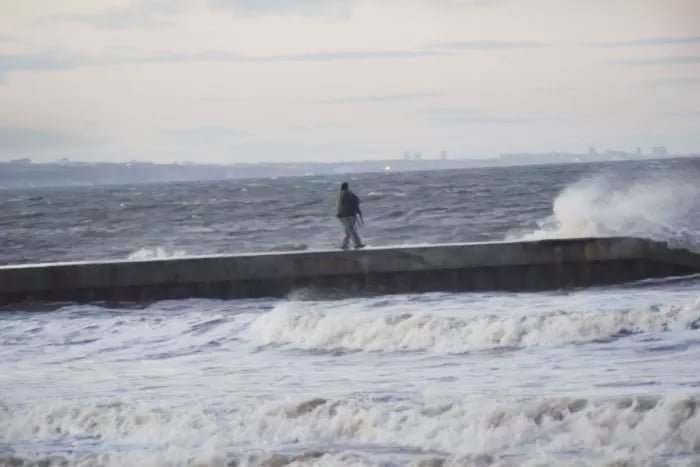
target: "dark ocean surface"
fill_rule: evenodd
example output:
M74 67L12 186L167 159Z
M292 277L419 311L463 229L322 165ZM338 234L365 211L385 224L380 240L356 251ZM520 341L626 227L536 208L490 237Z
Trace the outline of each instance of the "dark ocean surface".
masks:
M0 263L17 263L245 252L292 248L333 248L340 244L340 227L334 216L336 191L343 178L337 176L120 186L66 187L0 191ZM361 199L367 225L362 234L370 245L384 245L496 240L524 235L565 236L620 234L659 235L676 238L686 237L696 225L700 159L596 164L355 175L348 180Z
M581 290L540 293L474 293L302 299L294 294L285 299L165 301L134 307L58 304L52 312L16 305L0 312L0 465L307 466L315 465L420 466L700 466L700 277L689 277ZM700 244L700 159L601 164L356 175L348 180L362 201L367 226L360 233L370 246L403 244L616 235L644 236L695 250ZM335 198L342 176L120 186L65 187L0 191L0 264L82 260L143 258L293 249L325 249L338 247L342 231L334 216Z

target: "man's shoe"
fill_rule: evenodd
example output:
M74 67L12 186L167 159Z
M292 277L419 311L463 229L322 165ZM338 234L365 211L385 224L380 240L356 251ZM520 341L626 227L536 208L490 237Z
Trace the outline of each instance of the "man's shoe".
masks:
M358 244L360 245L357 245L353 248L357 249L361 249L365 247L367 245L363 244Z

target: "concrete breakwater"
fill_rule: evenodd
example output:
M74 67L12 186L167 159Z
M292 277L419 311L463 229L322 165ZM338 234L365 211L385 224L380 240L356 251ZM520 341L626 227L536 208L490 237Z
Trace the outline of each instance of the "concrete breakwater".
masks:
M663 243L637 238L614 237L550 240L527 242L502 242L386 247L355 251L312 251L204 256L133 261L77 262L0 266L0 304L28 301L145 301L196 297L219 298L246 298L284 296L298 289L327 290L351 294L372 293L404 293L438 291L506 290L510 291L545 290L621 283L650 278L688 275L700 272L700 255L683 250L670 248Z

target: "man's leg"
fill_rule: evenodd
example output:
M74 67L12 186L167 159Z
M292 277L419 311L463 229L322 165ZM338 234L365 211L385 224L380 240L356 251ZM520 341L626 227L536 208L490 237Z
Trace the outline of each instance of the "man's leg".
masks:
M347 249L351 234L350 235L349 227L349 223L347 222L349 218L339 218L339 220L343 226L344 230L344 237L341 245L341 249Z
M355 248L359 248L363 246L364 246L361 241L356 229L357 219L356 217L353 217L349 218L349 231L354 243Z

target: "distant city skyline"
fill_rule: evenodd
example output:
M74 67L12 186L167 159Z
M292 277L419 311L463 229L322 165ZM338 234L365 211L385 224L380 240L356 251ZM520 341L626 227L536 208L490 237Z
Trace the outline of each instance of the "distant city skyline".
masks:
M696 151L684 153L672 152L665 146L655 146L650 148L645 152L644 148L637 147L632 151L616 149L606 149L598 150L593 146L589 146L586 151L574 152L565 151L523 152L503 153L493 157L472 158L458 155L450 156L448 152L443 150L438 153L424 155L419 152L405 151L402 157L388 155L382 158L332 161L292 160L284 162L262 161L212 163L187 160L172 162L163 162L138 160L88 161L66 157L48 161L34 160L29 157L16 158L5 161L0 160L0 164L52 164L85 165L105 163L125 165L138 164L151 164L191 166L217 166L226 167L242 165L249 165L298 166L358 164L368 163L373 166L377 163L393 162L406 163L443 162L447 163L460 162L482 162L488 164L493 163L498 166L500 162L533 164L537 163L563 163L613 161L695 157L700 157L700 151Z
M305 0L124 0L43 2L39 0L4 0L0 5L0 161L29 158L40 163L65 158L94 162L121 161L186 162L223 164L297 161L330 162L391 159L499 158L501 154L586 151L589 146L627 151L664 146L674 153L685 154L700 151L700 3L695 0L586 1L550 0Z
M480 157L468 157L458 154L452 154L445 150L429 152L425 154L421 152L406 151L401 155L388 154L383 157L364 159L360 158L332 161L316 161L311 159L303 160L304 159L286 161L291 164L297 163L324 164L340 164L352 162L409 161L443 161L466 160L484 161L511 160L521 158L546 156L550 158L557 157L574 160L573 158L578 157L591 160L625 160L639 158L645 159L652 158L700 156L700 151L693 151L682 153L670 151L668 147L663 145L646 148L635 146L633 150L603 148L598 150L595 146L588 146L585 151L565 151L553 150L542 152L534 152L522 151L510 153L502 153L494 156ZM160 163L157 161L130 159L122 159L103 161L88 161L66 157L49 160L36 160L29 157L17 157L3 162L24 163L82 163L103 162L124 164L133 163ZM230 165L258 163L267 164L283 164L285 161L271 161L261 160L242 162L199 162L199 164ZM198 164L195 160L182 160L161 162L167 164Z

